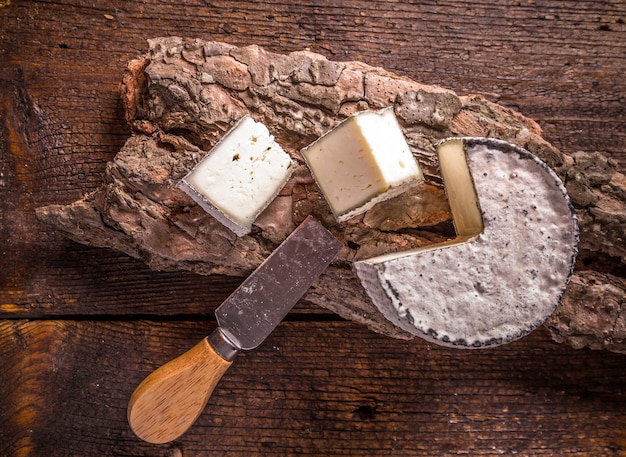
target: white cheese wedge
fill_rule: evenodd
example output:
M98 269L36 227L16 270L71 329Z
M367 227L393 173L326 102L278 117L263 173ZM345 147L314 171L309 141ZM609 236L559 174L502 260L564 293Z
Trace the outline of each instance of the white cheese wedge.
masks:
M435 343L457 347L478 348L502 344L524 336L545 321L557 306L571 275L578 247L578 228L575 213L562 183L552 170L528 151L498 140L465 138L446 141L437 146L440 164L458 237L450 242L422 249L377 257L355 263L354 267L363 285L378 308L390 321L407 331Z
M210 214L240 237L250 233L253 222L258 216L274 199L288 180L295 167L294 163L286 152L277 144L265 125L245 115L177 185Z
M332 130L301 151L305 160L328 203L337 221L341 222L364 212L375 204L400 194L423 179L422 171L413 156L395 116L393 108L388 108L378 112L364 111L349 117Z

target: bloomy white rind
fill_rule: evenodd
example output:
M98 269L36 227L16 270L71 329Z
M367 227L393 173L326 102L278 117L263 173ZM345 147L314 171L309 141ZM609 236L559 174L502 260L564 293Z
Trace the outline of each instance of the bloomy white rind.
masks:
M481 234L443 247L439 246L356 262L354 268L371 299L385 317L400 328L434 343L462 348L484 348L510 342L527 334L543 323L556 308L572 274L578 243L578 228L573 206L560 179L548 166L526 150L498 140L471 138L463 138L468 165L471 171L485 226Z

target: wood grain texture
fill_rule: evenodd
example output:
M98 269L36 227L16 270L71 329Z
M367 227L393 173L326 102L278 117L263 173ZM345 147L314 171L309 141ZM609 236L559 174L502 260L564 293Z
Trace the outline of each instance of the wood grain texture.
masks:
M0 364L3 394L11 393L0 431L0 455L184 455L403 455L407 456L460 455L597 456L624 455L626 395L613 381L626 375L622 356L569 349L551 342L545 332L535 333L524 341L491 350L467 353L433 346L418 340L409 343L386 338L345 322L321 323L286 322L255 352L240 354L220 383L202 415L187 433L167 446L146 445L133 435L125 421L127 400L133 388L150 370L189 347L208 331L203 322L176 322L4 321L0 327L0 347L5 356Z
M623 174L626 163L626 81L626 4L621 1L497 0L484 4L462 0L437 2L353 1L196 1L88 2L83 0L0 1L0 315L0 456L113 455L174 456L215 455L528 455L596 456L626 455L624 356L555 345L543 330L498 350L476 353L456 352L414 341L409 343L384 338L300 304L297 311L259 351L240 356L222 382L211 408L184 439L162 448L137 441L126 423L126 405L133 390L146 374L206 335L209 324L201 322L240 282L220 276L202 278L186 273L152 273L142 263L106 249L88 248L66 240L35 220L34 209L42 205L70 203L99 186L104 170L129 135L119 95L119 80L128 61L145 51L148 37L180 35L243 45L258 44L281 54L306 48L336 60L359 60L423 82L442 85L460 94L483 93L491 100L516 109L541 124L546 139L565 153L603 151ZM131 316L150 317L154 321L134 321Z

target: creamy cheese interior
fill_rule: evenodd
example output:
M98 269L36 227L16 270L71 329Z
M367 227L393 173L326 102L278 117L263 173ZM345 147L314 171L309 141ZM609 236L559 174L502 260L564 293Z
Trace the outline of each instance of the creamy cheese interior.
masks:
M478 235L483 232L484 228L481 211L472 176L467 161L464 145L462 139L452 139L439 145L437 150L440 167L446 190L457 236L451 240L434 245L393 253L386 254L365 260L370 263L381 263L401 257L409 256L444 247L448 247L464 243L469 239Z
M441 144L437 149L441 172L443 177L457 235L461 237L479 235L483 230L483 222L478 200L465 154L465 150L462 140L456 139Z
M375 203L396 195L405 189L407 184L413 184L423 178L422 172L414 158L396 119L392 107L379 112L365 111L350 117L301 152L336 218L341 221L365 211Z
M239 235L249 233L252 224L258 215L274 198L287 181L293 169L294 164L288 154L277 144L265 125L255 121L249 116L244 116L224 137L197 165L182 181L180 187L213 215Z

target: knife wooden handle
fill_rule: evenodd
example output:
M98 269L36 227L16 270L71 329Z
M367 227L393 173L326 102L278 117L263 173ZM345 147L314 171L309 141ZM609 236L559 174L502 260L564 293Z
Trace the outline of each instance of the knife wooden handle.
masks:
M151 443L160 444L174 440L184 433L195 421L201 413L218 382L232 363L221 357L209 342L208 336L187 352L157 369L143 380L131 396L128 408L128 420L131 428L139 438Z

